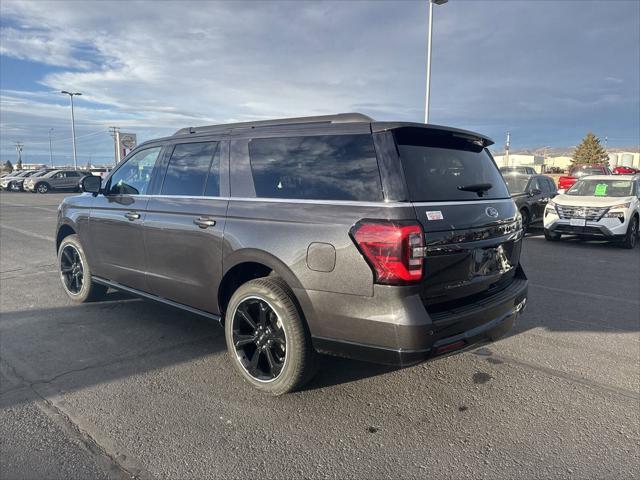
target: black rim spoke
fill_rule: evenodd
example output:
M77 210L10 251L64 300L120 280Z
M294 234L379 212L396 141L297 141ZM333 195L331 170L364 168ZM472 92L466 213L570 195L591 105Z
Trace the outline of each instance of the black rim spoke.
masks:
M82 290L83 282L83 267L82 260L76 248L71 245L66 245L62 251L60 263L60 271L62 275L63 283L68 291L73 294L77 294Z
M240 306L237 311L237 315L241 317L254 331L257 327L258 326L256 324L250 316L250 314L246 311L246 307L242 306Z
M286 335L282 328L276 313L267 302L259 298L254 297L243 300L238 306L232 320L233 343L238 359L248 373L257 380L264 381L270 381L276 378L281 372L284 366L286 355Z
M254 343L255 341L255 337L254 335L250 335L234 334L234 344L236 348Z

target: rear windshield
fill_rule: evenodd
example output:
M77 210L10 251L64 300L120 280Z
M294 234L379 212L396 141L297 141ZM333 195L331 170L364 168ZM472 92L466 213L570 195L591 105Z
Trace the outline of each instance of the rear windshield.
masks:
M526 191L529 181L530 177L518 174L508 174L503 177L508 189L510 193L521 193Z
M581 168L575 169L571 171L571 175L578 178L585 176L592 175L600 175L604 173L604 169L603 168L595 167L588 167L586 168Z
M487 151L471 139L456 137L450 134L427 133L422 129L401 129L395 132L398 148L411 201L467 201L509 198L510 196L501 174ZM482 191L468 191L483 186L491 187Z

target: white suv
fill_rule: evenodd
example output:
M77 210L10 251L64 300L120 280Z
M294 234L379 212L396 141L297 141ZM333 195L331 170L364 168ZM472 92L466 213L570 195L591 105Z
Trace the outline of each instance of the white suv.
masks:
M599 237L621 241L623 246L630 249L635 247L639 235L640 213L640 175L620 175L616 176L598 175L585 177L579 180L564 194L557 196L547 204L544 215L544 234L546 239L552 241L559 240L562 234Z

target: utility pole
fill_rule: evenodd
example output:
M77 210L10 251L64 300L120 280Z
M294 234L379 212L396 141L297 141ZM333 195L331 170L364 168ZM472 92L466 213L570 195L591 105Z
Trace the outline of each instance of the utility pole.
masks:
M52 140L51 135L54 129L50 127L49 132L49 137L50 155L50 164L53 169L53 163L52 144Z
M15 147L16 145L17 156L16 170L21 170L22 168L22 152L24 147L24 143L16 142Z
M111 135L114 139L114 164L116 165L120 162L121 158L120 149L120 128L113 126L114 127L109 127L109 131Z
M70 98L71 110L72 132L72 140L73 154L74 168L76 171L78 167L77 164L76 140L75 129L74 109L73 96L81 96L83 93L78 92L61 91L62 94L67 94Z
M510 132L507 131L506 134L505 153L505 165L507 166L511 166L510 163L509 155L510 143Z
M430 89L431 75L432 40L433 18L433 9L434 5L442 5L449 0L429 0L429 6L428 31L427 54L426 77L425 113L425 124L429 124Z

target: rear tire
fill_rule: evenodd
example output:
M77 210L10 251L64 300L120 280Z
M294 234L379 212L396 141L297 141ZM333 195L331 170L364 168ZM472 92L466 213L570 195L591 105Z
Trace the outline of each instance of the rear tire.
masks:
M544 236L545 240L550 241L559 241L561 238L561 234L559 233L552 232L548 229L544 229Z
M631 220L626 233L624 239L622 243L622 247L626 249L634 249L638 242L639 228L639 220L636 214Z
M94 301L101 298L106 294L108 287L96 283L92 281L91 270L78 236L74 234L68 236L63 239L58 250L58 268L61 281L65 293L75 302L82 303Z
M234 366L247 382L262 391L275 395L281 395L298 389L311 379L315 371L315 354L307 327L293 294L288 285L280 277L265 277L248 281L236 290L230 300L225 317L225 335L228 351Z
M50 189L48 184L46 183L40 183L35 186L35 191L41 194L45 194L48 193L49 189Z

